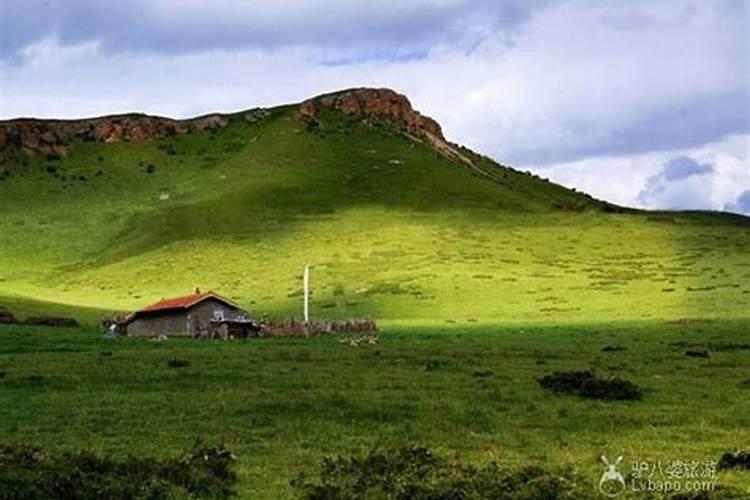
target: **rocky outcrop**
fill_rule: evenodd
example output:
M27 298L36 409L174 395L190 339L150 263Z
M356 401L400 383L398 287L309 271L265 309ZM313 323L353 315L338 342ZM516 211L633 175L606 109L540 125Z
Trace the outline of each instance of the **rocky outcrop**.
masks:
M13 145L18 146L28 154L43 153L65 156L77 141L92 141L109 143L123 141L141 141L187 133L191 131L201 132L219 130L228 124L228 116L217 114L213 114L186 120L180 120L144 115L122 115L80 120L55 120L21 119L0 122L0 149Z
M389 89L381 89L359 88L316 97L303 102L299 108L299 113L302 118L309 121L317 121L318 114L322 107L337 110L348 116L361 116L363 123L386 122L416 137L423 138L427 135L444 140L440 125L433 119L423 115L413 109L407 97Z
M423 115L414 109L407 97L390 89L358 88L319 96L305 101L299 106L298 113L301 118L311 123L317 124L320 111L324 108L335 110L352 117L360 117L363 124L386 123L400 130L413 140L426 144L443 156L461 163L480 175L493 179L493 175L475 163L456 146L445 139L440 126L434 119Z

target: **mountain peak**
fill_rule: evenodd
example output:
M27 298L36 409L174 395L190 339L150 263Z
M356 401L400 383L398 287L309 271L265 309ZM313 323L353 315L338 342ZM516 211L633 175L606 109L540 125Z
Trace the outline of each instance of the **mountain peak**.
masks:
M414 109L406 96L388 88L355 88L322 95L304 101L299 108L299 115L310 122L316 121L321 108L327 108L339 111L348 116L360 116L365 123L379 122L387 122L409 134L419 137L425 137L445 141L440 125L433 119L423 115Z

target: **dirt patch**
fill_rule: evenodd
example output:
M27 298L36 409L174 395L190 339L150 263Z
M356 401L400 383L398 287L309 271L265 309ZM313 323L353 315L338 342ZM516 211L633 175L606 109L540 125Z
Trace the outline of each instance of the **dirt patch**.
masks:
M750 450L742 450L734 452L727 452L723 454L718 464L718 469L737 469L750 470Z
M583 398L605 400L639 400L643 397L641 390L633 382L617 378L601 378L592 370L584 370L586 371L556 372L538 379L539 385L556 393L576 394Z
M80 323L76 320L68 317L46 316L33 316L25 319L23 323L29 325L61 327L79 327Z

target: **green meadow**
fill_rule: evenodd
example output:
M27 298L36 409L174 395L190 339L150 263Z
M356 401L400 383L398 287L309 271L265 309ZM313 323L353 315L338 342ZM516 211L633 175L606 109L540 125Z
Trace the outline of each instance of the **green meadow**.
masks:
M0 307L22 317L43 314L74 316L85 325L78 329L0 325L0 443L30 443L54 450L92 450L103 455L177 457L199 436L211 442L225 441L237 456L240 498L294 498L289 482L299 473L313 474L324 455L365 453L374 447L426 446L440 454L478 464L494 460L509 467L530 463L572 468L596 485L602 471L599 455L624 456L624 473L637 460L718 460L722 453L750 445L750 219L725 213L649 212L617 208L462 149L463 153L491 174L489 179L384 125L367 126L334 113L323 114L320 127L310 128L288 106L272 109L269 118L251 124L238 112L222 130L140 142L80 143L65 157L0 151ZM351 347L339 337L271 338L229 342L177 338L161 344L144 339L105 340L97 324L106 313L133 310L165 297L190 293L196 286L232 298L254 315L281 318L301 315L302 269L312 265L313 318L373 317L382 325L379 345ZM643 391L642 401L597 401L545 391L536 380L555 371L587 370L635 382ZM717 482L750 492L750 473L722 470ZM685 356L693 348L707 348L708 358ZM189 363L180 369L167 364L175 358Z
M557 326L477 326L456 329L385 327L378 345L352 347L335 337L273 338L231 342L185 339L159 343L140 338L105 340L95 329L71 330L16 326L0 326L0 442L31 442L53 450L91 449L104 456L179 457L198 435L210 442L225 442L236 454L240 498L295 498L289 483L298 473L314 474L323 456L364 453L373 447L426 446L437 453L478 464L494 460L509 468L529 463L573 468L595 488L602 471L599 455L624 456L622 472L627 475L636 461L713 460L750 442L750 324L746 321L663 322L654 320L605 325L576 323ZM630 402L588 400L544 391L535 379L554 371L588 369L634 381L643 391L643 400ZM750 473L738 471L720 471L716 483L750 492ZM700 346L709 349L710 358L686 357L685 349ZM186 360L190 365L172 369L169 360ZM644 498L634 493L623 498Z
M604 204L522 172L503 167L466 150L475 162L494 174L492 181L385 126L367 127L330 113L317 130L309 131L291 107L281 107L260 123L248 124L242 114L232 115L229 126L215 133L196 133L145 142L81 143L65 158L5 154L0 172L0 304L7 302L22 311L34 309L33 302L87 309L84 318L95 323L104 311L135 309L163 297L190 293L196 286L230 296L256 315L287 316L300 314L301 271L306 263L313 267L313 314L328 317L370 316L383 320L455 324L482 322L661 319L746 316L750 306L750 222L744 217L709 213L610 213Z

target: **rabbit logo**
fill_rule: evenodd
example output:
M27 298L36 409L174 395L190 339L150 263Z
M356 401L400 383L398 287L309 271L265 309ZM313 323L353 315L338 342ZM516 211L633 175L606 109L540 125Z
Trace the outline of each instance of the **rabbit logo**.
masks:
M617 469L623 458L623 456L619 456L614 463L610 463L606 456L601 456L601 459L606 468L601 477L599 483L599 489L601 493L608 497L613 498L621 494L625 488L625 481L623 476Z

